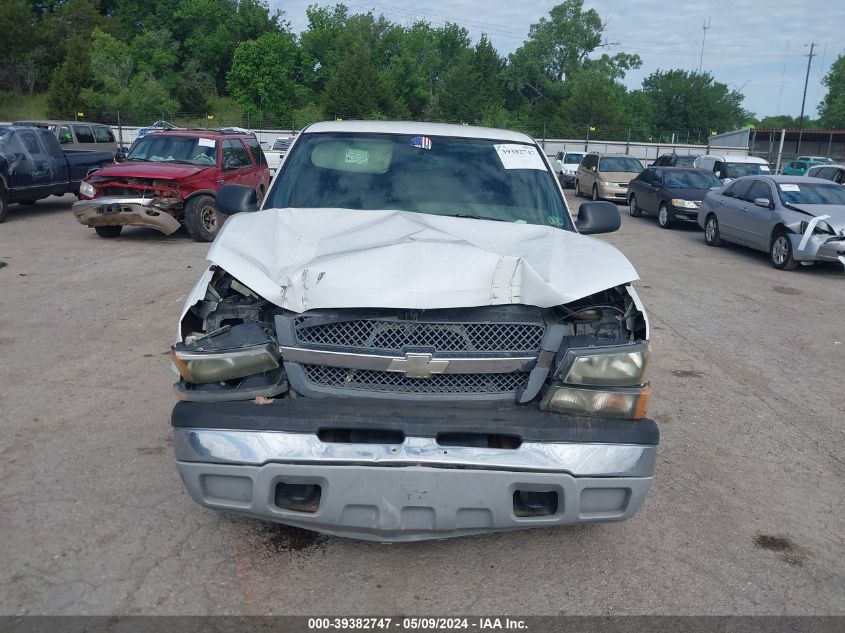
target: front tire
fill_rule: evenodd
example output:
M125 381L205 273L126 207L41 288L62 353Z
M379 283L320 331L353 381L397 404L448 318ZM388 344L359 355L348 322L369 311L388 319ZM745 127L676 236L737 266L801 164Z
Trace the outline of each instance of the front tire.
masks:
M581 197L582 193L580 189L580 184L578 180L576 178L574 185L574 195L577 197Z
M665 203L661 203L658 212L658 223L661 228L666 229L672 229L672 221L669 212L668 207Z
M793 270L798 267L798 262L794 261L792 243L786 231L781 230L775 237L772 242L770 248L770 260L773 267L779 270Z
M629 202L629 215L632 217L641 217L642 213L642 209L638 207L636 200L636 195L631 195Z
M222 226L224 219L223 215L217 211L214 199L207 195L199 195L189 200L185 207L185 225L189 235L197 242L208 242L213 241Z
M118 237L121 233L123 226L115 226L108 225L104 226L94 226L96 232L100 237L107 238L114 238Z
M705 243L710 246L719 246L723 243L720 235L718 219L715 214L710 213L705 220L705 229L704 231Z
M600 200L597 187L596 185L593 185L592 192L592 200L594 201L598 201Z

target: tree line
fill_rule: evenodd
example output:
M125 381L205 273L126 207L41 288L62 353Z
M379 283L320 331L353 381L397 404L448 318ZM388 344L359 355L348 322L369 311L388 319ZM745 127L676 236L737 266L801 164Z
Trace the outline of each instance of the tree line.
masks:
M371 12L354 14L346 5L307 8L307 28L296 36L281 12L273 12L263 0L4 0L0 5L0 31L6 36L6 53L0 61L0 84L19 92L47 92L48 115L67 119L84 110L87 119L113 122L118 111L125 122L142 123L176 114L205 116L214 97L233 99L251 126L273 123L286 127L326 118L389 118L437 120L523 129L536 136L549 135L581 138L589 132L604 139L666 140L670 131L693 142L710 134L760 122L742 107L743 95L707 73L668 68L654 71L633 91L622 85L626 72L642 67L638 54L604 52L605 24L597 11L583 8L583 0L565 0L531 26L525 42L505 59L484 35L474 42L465 28L452 22L438 27L422 20L403 26ZM826 79L829 90L816 125L845 127L845 58L838 58Z

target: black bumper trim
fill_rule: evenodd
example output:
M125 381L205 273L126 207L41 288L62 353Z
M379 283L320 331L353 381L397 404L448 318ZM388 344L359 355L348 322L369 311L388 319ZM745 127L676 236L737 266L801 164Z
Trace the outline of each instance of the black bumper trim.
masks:
M524 441L655 445L659 444L659 430L656 423L649 419L636 421L575 416L539 411L535 404L521 405L492 402L475 402L455 404L408 402L354 398L283 398L267 404L257 404L251 401L206 403L202 402L180 402L175 405L171 418L172 427L316 433L322 429L334 428L401 431L409 436L432 437L445 432L510 434L518 436Z

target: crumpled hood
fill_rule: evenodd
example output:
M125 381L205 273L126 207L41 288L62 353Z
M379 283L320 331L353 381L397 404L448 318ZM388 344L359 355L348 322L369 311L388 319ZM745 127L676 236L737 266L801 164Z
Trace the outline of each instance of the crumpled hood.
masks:
M130 161L101 168L96 173L96 178L150 178L170 180L175 179L185 179L214 166L202 166L150 161Z
M813 217L829 215L829 219L824 220L838 233L845 230L845 206L841 205L827 205L805 204L791 204L790 206L797 208Z
M388 308L428 309L510 304L524 304L547 307L563 304L639 278L632 265L616 248L601 240L551 227L431 215L399 211L369 211L338 209L286 209L239 214L229 218L208 252L208 259L274 304L296 312L319 308L381 307Z

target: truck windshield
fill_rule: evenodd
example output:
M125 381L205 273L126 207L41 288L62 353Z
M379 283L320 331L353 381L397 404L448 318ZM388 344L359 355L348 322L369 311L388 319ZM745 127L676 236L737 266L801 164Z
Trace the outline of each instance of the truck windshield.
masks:
M362 210L398 210L429 214L487 219L573 229L570 217L552 176L535 146L503 141L436 136L431 137L391 134L306 133L293 148L269 195L265 208L338 208Z
M563 163L566 164L580 164L580 163L584 156L584 154L570 153L565 153Z
M137 140L127 157L127 161L165 162L182 163L206 166L212 166L216 164L216 141L209 139L166 135L150 135Z

